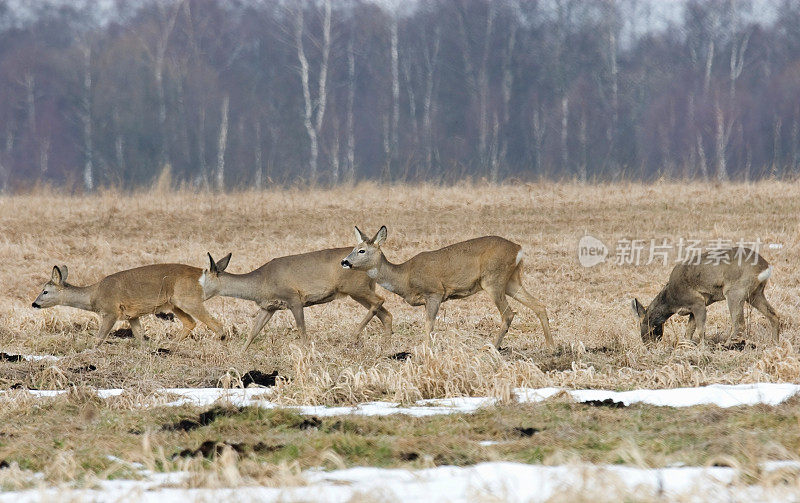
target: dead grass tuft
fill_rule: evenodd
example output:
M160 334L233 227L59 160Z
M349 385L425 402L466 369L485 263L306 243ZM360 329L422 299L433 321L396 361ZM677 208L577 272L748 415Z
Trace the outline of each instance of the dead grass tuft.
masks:
M778 346L772 348L766 349L761 357L754 365L751 372L755 379L766 381L780 381L795 382L800 376L800 360L790 341L784 339Z

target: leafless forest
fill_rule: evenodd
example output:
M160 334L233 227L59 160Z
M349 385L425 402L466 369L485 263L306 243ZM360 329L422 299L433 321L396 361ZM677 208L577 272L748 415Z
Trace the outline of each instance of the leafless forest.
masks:
M5 192L45 183L88 192L106 186L128 189L150 185L168 167L172 184L220 189L306 183L334 184L353 180L414 181L573 179L581 181L627 179L748 179L795 176L799 164L800 124L800 3L789 0L765 2L743 0L666 2L650 0L433 0L390 3L362 0L282 1L164 0L101 0L24 2L1 0L0 13L0 186Z

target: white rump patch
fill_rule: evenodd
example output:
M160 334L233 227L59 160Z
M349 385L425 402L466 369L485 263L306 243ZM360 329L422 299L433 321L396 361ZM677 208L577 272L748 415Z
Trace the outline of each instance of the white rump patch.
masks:
M523 251L521 248L517 253L515 261L515 265L518 265L521 261L524 255Z
M768 268L760 273L757 278L759 282L763 282L770 278L773 270L771 264Z
M198 280L199 283L202 289L205 291L206 285L206 273L204 270L201 274L201 275Z

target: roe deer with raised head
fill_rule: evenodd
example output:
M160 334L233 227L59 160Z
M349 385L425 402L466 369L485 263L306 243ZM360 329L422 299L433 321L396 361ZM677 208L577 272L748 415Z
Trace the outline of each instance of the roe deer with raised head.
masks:
M742 330L744 323L743 306L746 301L763 314L771 324L773 338L777 342L779 335L779 319L775 311L765 298L764 291L767 279L772 275L772 268L765 259L755 252L746 248L716 250L702 254L697 264L681 263L674 267L666 285L646 308L635 297L632 302L633 310L640 320L641 339L646 342L658 340L663 336L663 324L674 314L690 315L685 338L692 340L696 329L701 342L705 337L706 306L718 301L727 300L731 322L731 327L728 337L729 341Z
M369 310L352 336L357 339L372 317L377 316L383 325L384 333L390 336L392 332L392 315L383 307L384 299L375 293L375 282L362 272L343 270L339 264L341 256L350 248L338 248L276 258L249 273L235 274L225 272L231 257L230 253L216 263L209 252L210 268L204 272L202 283L207 297L218 295L254 301L261 308L243 349L247 349L276 311L286 309L291 310L303 340L307 338L303 307L326 303L343 296L348 296Z
M383 225L372 240L355 227L358 244L341 262L342 267L365 271L382 286L400 296L411 306L426 305L428 338L432 332L440 304L446 300L464 298L483 290L491 297L501 314L502 322L495 346L499 348L515 315L505 296L510 296L533 310L540 320L548 347L554 345L550 330L546 308L525 290L521 281L522 255L521 246L499 236L486 236L457 243L438 250L419 253L402 264L393 264L386 259L381 249L387 235L387 228Z
M141 344L145 339L139 319L142 315L172 312L182 323L183 327L179 335L179 340L187 337L196 325L195 318L208 326L220 339L224 339L222 324L211 316L203 307L204 295L200 280L203 270L199 268L180 264L155 264L122 271L109 275L93 285L80 287L67 283L67 266L54 266L50 279L32 305L35 309L63 305L98 313L101 317L98 333L98 345L102 343L118 320L128 320L132 331Z

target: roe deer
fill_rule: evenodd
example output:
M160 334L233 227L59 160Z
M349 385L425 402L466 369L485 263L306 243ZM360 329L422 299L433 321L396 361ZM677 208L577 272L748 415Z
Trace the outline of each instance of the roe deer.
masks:
M201 282L208 298L217 295L239 298L253 301L261 308L243 349L247 349L276 311L289 308L294 317L302 338L307 338L303 307L326 303L347 295L369 310L353 334L356 340L373 316L377 316L383 325L384 333L390 336L392 332L392 315L383 307L384 299L375 293L375 282L362 272L342 270L339 263L341 257L350 248L338 248L276 258L249 273L235 274L225 272L231 257L230 253L216 263L209 253L210 268L204 272Z
M640 320L641 339L646 342L658 340L663 336L663 324L674 314L690 315L685 338L692 340L696 329L700 341L705 339L706 306L723 299L727 300L732 325L728 337L728 341L742 330L744 324L743 305L746 301L763 314L771 324L773 338L777 342L779 335L779 319L775 311L765 298L764 291L767 279L772 275L772 268L765 259L755 252L746 248L715 250L702 254L697 264L682 263L675 266L666 285L656 296L646 309L635 297L632 302L633 310Z
M386 259L381 249L387 235L387 228L383 226L371 240L356 227L357 246L341 262L342 267L364 271L386 289L399 295L411 306L426 305L428 338L433 331L435 320L441 303L447 300L468 297L484 289L495 303L503 319L495 345L498 349L515 315L505 296L510 296L533 310L540 320L548 346L553 347L554 343L550 331L546 308L525 290L521 282L522 254L521 246L503 238L495 236L486 236L457 243L438 250L419 253L402 264L393 264Z
M171 312L182 322L183 327L178 338L185 339L197 324L195 318L206 324L220 339L224 339L222 324L205 311L203 291L200 281L203 269L181 264L155 264L122 271L109 275L91 286L79 287L67 283L67 266L54 266L50 279L32 305L35 309L63 305L94 312L100 314L101 320L98 332L98 345L104 341L117 320L128 320L132 331L141 345L145 341L139 318L144 315Z

